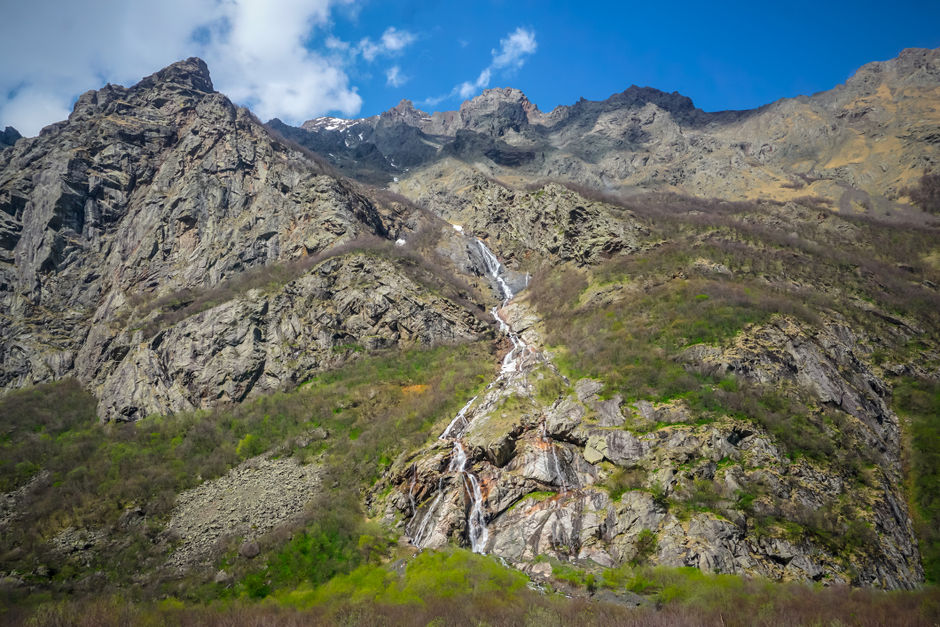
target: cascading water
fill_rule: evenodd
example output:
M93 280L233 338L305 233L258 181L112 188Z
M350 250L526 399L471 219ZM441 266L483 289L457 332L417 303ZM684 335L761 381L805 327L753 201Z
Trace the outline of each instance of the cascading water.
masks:
M467 518L468 533L472 551L479 553L485 552L488 535L483 507L482 489L476 476L467 469L467 455L460 438L470 425L467 413L478 397L475 396L467 402L443 432L439 439L455 439L448 472L459 474L463 480L464 489L470 501L470 506ZM504 357L498 377L486 387L491 388L518 371L520 360L528 348L499 313L499 309L494 307L491 311L500 331L510 339L513 348ZM502 298L503 307L515 296L502 276L503 267L496 257L480 240L476 240L489 276L494 279ZM443 498L443 475L438 481L438 494L425 514L412 538L412 543L420 548L426 539L425 534ZM412 525L417 517L417 513L412 502L413 512ZM555 457L556 469L560 468Z
M502 266L494 254L478 238L477 243L483 257L487 270L490 275L497 283L500 289L504 305L513 298L514 294L502 277Z
M440 478L438 485L438 493L418 527L418 529L412 539L412 543L419 548L422 546L422 539L427 528L443 496L443 477Z
M486 525L482 507L483 502L482 493L478 482L475 476L471 473L464 473L465 481L470 483L468 492L472 495L471 498L472 504L468 519L469 534L472 551L484 554L488 537L488 529Z
M466 413L478 397L476 396L470 399L458 413L439 438L442 440L447 439L453 431L457 428L459 423L463 422L464 430L469 423L466 418Z
M411 482L409 487L409 491L408 495L412 510L412 516L416 515L417 511L416 505L414 497L414 489L416 484L417 474L417 469L416 465L412 465L412 477Z

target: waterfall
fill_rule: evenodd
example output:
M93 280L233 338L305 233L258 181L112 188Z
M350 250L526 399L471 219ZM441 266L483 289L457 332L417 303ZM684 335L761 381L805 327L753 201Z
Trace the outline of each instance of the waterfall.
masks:
M423 534L434 514L443 496L442 485L439 484L438 494L419 525L417 533L412 537L412 543L417 547L421 548Z
M472 551L478 553L485 553L486 545L488 538L488 530L486 526L482 506L483 501L480 487L475 476L471 473L465 473L465 482L469 480L472 506L468 517L469 533Z
M477 243L483 257L486 268L491 277L496 281L500 289L504 305L513 298L514 294L502 277L503 267L494 254L478 238Z
M409 487L409 491L408 495L412 510L412 516L416 516L417 510L416 505L414 497L414 489L416 484L417 474L417 468L416 464L413 464L412 469L412 479Z
M447 439L458 424L462 421L464 429L460 429L460 434L469 424L466 418L466 413L474 402L479 397L475 396L470 399L458 413L439 438L442 440Z
M467 467L468 456L460 438L471 424L466 415L478 397L474 396L464 405L438 439L445 440L453 438L454 442L451 459L447 472L456 474L462 478L464 490L470 502L467 520L468 533L472 551L478 553L485 553L488 534L483 507L484 500L479 480ZM499 376L487 386L488 390L518 371L520 358L525 354L528 347L500 315L499 308L494 307L491 311L500 331L509 338L512 348L502 360ZM487 272L499 288L503 307L513 298L514 294L502 276L504 268L495 255L478 238L476 242L483 258ZM443 474L438 481L438 493L425 514L412 538L412 543L420 548L425 540L425 534L442 500L443 494ZM556 472L565 483L555 456ZM413 524L417 516L412 497Z

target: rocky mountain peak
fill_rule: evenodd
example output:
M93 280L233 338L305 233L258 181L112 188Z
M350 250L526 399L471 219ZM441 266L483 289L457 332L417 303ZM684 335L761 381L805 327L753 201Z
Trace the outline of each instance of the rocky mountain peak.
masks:
M853 76L847 80L846 85L851 88L863 88L867 85L879 84L884 81L922 86L934 86L940 78L940 49L907 48L901 51L898 57L889 60L869 63L858 69Z
M530 101L520 89L508 88L493 88L484 90L481 94L463 103L460 108L461 114L465 111L478 114L496 111L505 105L518 106L529 116L539 112L538 107Z
M641 108L647 104L653 104L662 109L671 113L688 113L694 111L695 107L692 100L676 91L669 93L654 88L631 85L628 89L609 98L607 102L618 107L631 108Z
M381 120L401 122L413 125L417 125L423 118L429 118L428 114L420 110L416 109L411 101L407 99L402 99L399 104L387 111L383 112L380 116Z
M22 137L20 133L13 126L7 126L0 134L0 148L11 146L16 143L16 141Z
M155 73L142 79L137 85L137 89L147 89L162 85L173 85L201 92L212 93L214 89L207 64L201 59L197 57L190 58L174 63Z

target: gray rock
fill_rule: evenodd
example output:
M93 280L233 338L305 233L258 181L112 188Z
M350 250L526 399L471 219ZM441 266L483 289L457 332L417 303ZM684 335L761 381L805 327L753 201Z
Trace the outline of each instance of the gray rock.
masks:
M248 541L243 543L239 549L239 555L247 559L252 559L260 554L260 545L255 541Z

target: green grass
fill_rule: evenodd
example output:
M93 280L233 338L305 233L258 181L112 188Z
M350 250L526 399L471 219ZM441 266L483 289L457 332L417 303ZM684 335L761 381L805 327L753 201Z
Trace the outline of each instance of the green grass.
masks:
M131 424L100 424L94 414L95 400L71 380L11 393L0 400L0 415L6 417L0 437L0 483L8 491L41 470L49 473L49 478L24 505L22 524L6 529L0 538L0 569L31 573L40 567L55 567L57 580L67 580L81 572L50 553L46 541L67 526L109 529L130 506L143 508L151 527L130 533L132 541L124 549L102 555L103 563L92 564L118 583L127 575L119 566L133 561L136 554L145 568L148 555L157 561L156 547L148 540L168 515L179 492L221 474L248 457L280 446L281 453L324 464L324 486L340 479L349 492L336 491L336 503L341 503L373 483L397 453L425 441L434 422L455 412L490 376L492 357L488 343L386 353L363 358L340 369L320 375L295 391L271 394L233 407L145 419ZM325 440L315 438L304 448L296 437L315 429L324 429L330 436ZM404 393L403 387L420 385L423 393Z
M920 548L927 580L934 583L940 582L940 383L907 378L898 381L894 387L894 408L907 419L908 441L908 473L911 499L913 503L912 511L920 540Z
M362 566L347 574L336 577L321 587L304 586L279 594L275 598L291 606L300 607L341 605L347 603L375 603L393 605L424 605L426 599L444 599L467 596L479 599L497 595L505 602L511 601L525 586L527 579L522 573L502 566L494 557L477 555L465 549L451 548L440 551L425 551L408 561L403 573L396 573L381 565Z
M264 568L251 571L241 577L234 589L235 594L255 599L264 598L274 590L289 588L302 583L315 586L326 583L338 575L349 572L365 564L375 564L387 555L392 541L387 531L374 523L366 523L354 500L341 493L334 497L317 499L317 507L323 510L312 522L269 555ZM223 566L231 568L230 564L223 562ZM216 590L220 595L224 591Z
M624 493L634 490L643 488L647 479L647 470L638 467L627 469L618 467L614 469L607 478L601 485L608 493L612 501L617 502Z
M651 290L638 298L625 299L597 307L580 307L577 302L578 295L587 285L583 275L575 271L563 271L533 289L531 298L539 311L546 315L547 343L563 348L558 360L560 368L573 380L587 376L605 381L608 394L620 393L626 400L667 400L698 390L703 379L687 371L675 358L679 351L694 344L719 342L733 336L747 325L766 321L776 309L776 300L761 292L730 283L702 279L674 281Z

